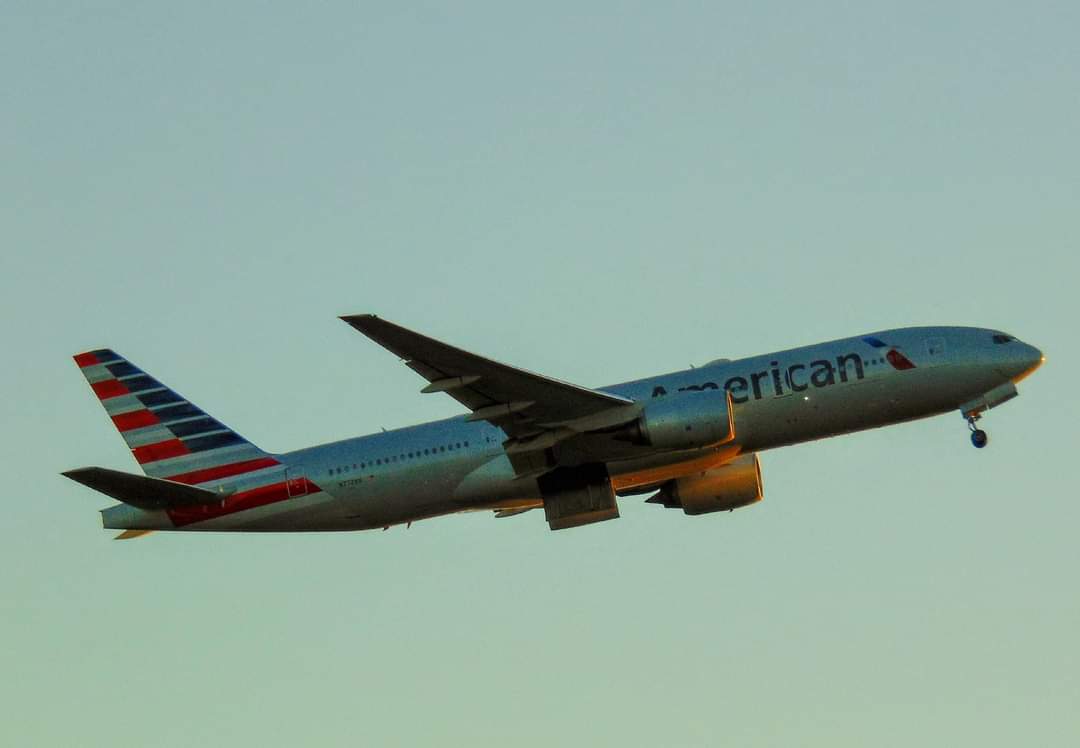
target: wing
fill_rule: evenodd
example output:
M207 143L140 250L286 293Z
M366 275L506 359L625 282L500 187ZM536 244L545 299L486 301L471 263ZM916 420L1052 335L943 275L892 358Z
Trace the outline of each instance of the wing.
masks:
M525 451L547 447L568 435L627 422L638 415L639 407L632 400L532 373L473 354L368 314L340 317L347 323L404 360L408 366L429 382L422 392L445 392L472 411L469 420L485 420L503 429L517 443L508 446L508 450Z

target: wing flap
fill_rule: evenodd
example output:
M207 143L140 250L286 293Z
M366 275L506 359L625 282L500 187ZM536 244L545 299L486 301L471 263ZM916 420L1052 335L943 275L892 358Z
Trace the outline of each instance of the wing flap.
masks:
M217 492L168 480L132 474L100 467L87 467L62 472L65 477L127 504L143 509L152 510L183 506L213 504L221 502L231 494L232 490Z

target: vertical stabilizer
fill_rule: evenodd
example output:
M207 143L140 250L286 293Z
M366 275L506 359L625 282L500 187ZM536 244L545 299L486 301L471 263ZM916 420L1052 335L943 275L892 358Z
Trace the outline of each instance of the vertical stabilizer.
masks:
M146 475L192 485L221 482L226 479L277 466L277 460L110 349L101 349L76 355L74 359L142 469Z

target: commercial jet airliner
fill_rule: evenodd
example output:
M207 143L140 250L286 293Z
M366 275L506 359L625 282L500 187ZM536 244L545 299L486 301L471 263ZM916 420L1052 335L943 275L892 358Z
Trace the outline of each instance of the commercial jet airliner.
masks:
M718 359L704 366L595 389L574 385L480 357L369 314L341 319L399 357L428 383L421 392L447 394L471 411L466 415L279 454L265 452L110 349L93 350L73 357L145 475L92 466L62 474L122 503L101 510L104 528L124 530L117 538L131 538L157 530L208 531L323 531L386 528L448 513L486 509L503 518L541 507L552 531L618 518L617 497L649 494L648 502L694 515L731 510L758 502L763 496L758 454L764 450L958 410L967 422L975 448L986 447L988 435L976 425L983 413L1017 396L1016 384L1045 360L1040 350L1000 331L965 327L914 327L877 332L738 360Z

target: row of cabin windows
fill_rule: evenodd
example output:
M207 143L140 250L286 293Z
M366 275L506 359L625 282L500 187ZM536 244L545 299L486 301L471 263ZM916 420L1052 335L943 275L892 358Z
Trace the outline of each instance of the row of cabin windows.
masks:
M389 464L447 452L469 447L469 442L465 441L429 448L425 448L422 452L418 450L387 457L377 458L373 461L356 463L352 463L351 470L361 470ZM350 466L346 465L328 469L329 475L339 475L350 470Z

